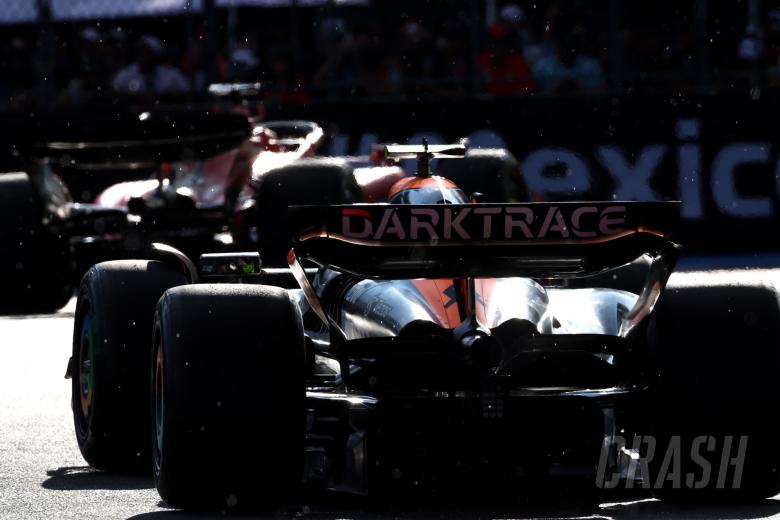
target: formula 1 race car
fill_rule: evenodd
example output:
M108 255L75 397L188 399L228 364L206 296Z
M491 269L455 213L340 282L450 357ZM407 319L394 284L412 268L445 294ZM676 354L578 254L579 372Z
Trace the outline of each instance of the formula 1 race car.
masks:
M266 269L257 251L201 255L197 271L192 262L140 260L100 263L82 281L76 312L73 351L67 374L73 378L73 414L80 450L91 466L114 471L151 463L160 496L174 508L272 507L312 487L368 495L436 489L464 494L500 489L515 493L555 477L572 477L598 485L598 477L635 475L643 487L678 492L670 467L686 475L692 462L670 465L665 456L653 459L646 446L614 442L637 434L688 453L695 439L750 438L732 485L696 477L686 491L722 493L731 496L768 496L780 491L779 453L771 427L780 396L778 379L780 326L777 291L761 277L747 272L725 278L707 274L670 276L681 247L669 240L680 208L673 202L480 203L446 178L430 174L429 160L464 156L462 145L387 146L387 156L418 159L418 175L393 182L385 202L294 206L276 181L264 186L269 205L258 204L258 218L289 230L288 268ZM637 258L646 266L646 282L637 293L608 287L613 274ZM712 469L735 464L707 450L699 455ZM593 288L569 282L582 279L593 281Z
M252 187L269 171L304 161L300 174L314 196L319 194L318 183L330 175L344 175L345 164L323 164L308 160L315 152L324 134L316 123L300 121L249 122L245 116L230 114L204 114L181 112L143 112L119 118L95 118L81 121L82 128L74 128L74 119L54 119L36 126L34 134L19 146L22 171L0 174L0 264L6 304L12 312L43 312L58 309L72 297L74 284L90 266L100 261L149 255L152 243L162 241L196 258L202 252L252 247L252 230L243 226L254 202Z
M174 168L209 165L209 159L232 155L250 135L249 122L241 116L143 112L124 116L83 118L57 117L36 121L32 129L20 128L16 146L19 171L0 174L0 243L5 300L11 311L50 311L64 305L73 294L73 284L88 267L90 256L96 261L124 257L124 252L145 248L144 234L153 233L175 242L174 232L199 238L223 230L225 217L219 214L215 197L201 203L188 191L186 175L176 178ZM221 188L219 181L204 182L202 177L199 182L213 189ZM222 160L223 185L231 166ZM185 213L187 218L169 220Z

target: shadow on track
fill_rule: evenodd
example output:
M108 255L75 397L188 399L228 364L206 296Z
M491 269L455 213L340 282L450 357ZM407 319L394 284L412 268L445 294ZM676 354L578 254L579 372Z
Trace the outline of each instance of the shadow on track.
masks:
M606 518L620 519L651 518L663 518L668 520L683 519L730 519L735 518L748 519L769 518L780 513L780 501L773 499L761 500L749 502L700 503L678 503L653 499L647 499L634 502L618 503L605 503L600 505L599 514Z
M216 518L226 518L226 517L238 519L266 519L294 518L294 516L282 514L254 515L243 515L227 514L219 512L209 513L191 513L180 511L172 511L153 512L136 515L128 518L127 520L200 520Z
M45 318L54 318L73 319L75 315L74 311L66 310L62 310L50 313L46 313L26 314L25 311L20 311L14 312L11 310L0 308L0 317L9 320L29 320Z
M120 475L98 471L87 466L76 466L74 467L61 467L55 470L47 470L48 478L41 484L43 488L51 490L131 490L150 489L155 486L151 476L129 474L125 475Z
M767 500L738 504L676 504L648 498L623 502L606 502L599 505L547 503L520 504L511 506L482 504L478 507L448 507L444 506L412 508L360 507L340 507L333 503L280 509L272 513L250 515L240 514L227 514L232 518L283 518L338 519L349 518L359 520L439 520L443 518L459 519L474 518L504 518L523 519L527 518L592 519L618 520L623 519L663 518L667 520L686 519L730 519L735 518L750 519L767 518L780 513L780 500ZM136 515L127 520L182 520L226 517L225 512L201 513L192 513L170 510Z

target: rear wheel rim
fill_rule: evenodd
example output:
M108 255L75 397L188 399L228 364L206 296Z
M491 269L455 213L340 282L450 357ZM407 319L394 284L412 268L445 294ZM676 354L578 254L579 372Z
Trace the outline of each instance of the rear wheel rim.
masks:
M78 372L78 385L77 385L79 400L78 406L79 414L79 424L82 434L87 431L90 422L93 400L94 402L94 382L95 374L94 351L94 330L92 326L92 318L91 311L88 306L83 317L79 341Z
M158 340L155 346L153 381L152 394L152 410L154 422L154 429L153 433L154 439L153 448L154 470L156 475L159 475L160 471L164 430L164 412L163 385L164 381L163 374L163 357L162 346Z

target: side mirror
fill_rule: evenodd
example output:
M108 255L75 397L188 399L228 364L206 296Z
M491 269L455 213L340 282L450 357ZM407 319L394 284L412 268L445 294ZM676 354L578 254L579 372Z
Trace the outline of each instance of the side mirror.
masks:
M486 198L484 194L480 192L474 192L470 195L470 199L471 203L482 203L486 202Z

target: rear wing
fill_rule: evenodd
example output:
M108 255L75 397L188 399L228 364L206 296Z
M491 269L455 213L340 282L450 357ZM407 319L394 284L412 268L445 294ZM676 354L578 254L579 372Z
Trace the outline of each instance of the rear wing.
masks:
M455 158L464 157L466 153L466 147L460 144L429 145L425 143L421 145L384 145L384 152L385 158L398 160L403 159L416 159L423 155L427 155L430 159L437 158Z
M363 277L382 278L416 278L521 276L555 278L586 276L626 264L645 254L661 255L676 247L669 238L679 218L679 202L563 202L557 203L409 205L367 204L332 206L290 206L288 218L294 246L291 258L308 259L331 268Z
M21 129L15 138L21 156L36 159L47 159L68 166L83 167L154 166L160 163L210 158L237 147L251 136L250 123L245 116L234 114L217 114L191 111L157 111L93 116L81 114L68 114L44 117Z
M438 158L461 158L465 157L466 151L465 145L461 144L428 145L427 139L423 138L421 145L384 145L384 160L393 163L402 159L417 159L417 176L427 177L431 175L431 160Z
M228 97L241 99L254 97L257 98L261 97L264 89L264 84L257 82L247 82L243 83L213 83L208 86L208 93L220 98Z

